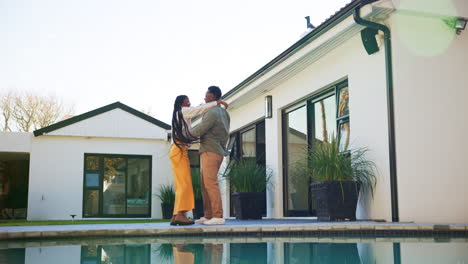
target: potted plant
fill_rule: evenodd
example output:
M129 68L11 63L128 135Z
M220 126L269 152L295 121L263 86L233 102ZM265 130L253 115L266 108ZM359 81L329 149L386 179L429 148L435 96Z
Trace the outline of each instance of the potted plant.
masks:
M204 216L203 207L202 193L201 186L201 176L200 169L196 168L191 171L193 190L194 191L195 207L193 211L192 211L194 219L198 219Z
M172 184L167 184L169 185L162 185L160 186L157 194L156 195L161 201L161 206L163 215L163 219L171 219L173 214L175 199L175 192L174 188Z
M235 162L224 176L229 183L233 191L231 196L236 214L236 219L242 220L253 219L262 219L262 213L265 201L264 197L266 188L271 176L268 172L265 166L260 165L253 159L242 159Z
M310 184L312 197L317 207L317 216L319 221L352 220L356 219L355 214L360 190L368 191L373 195L374 190L376 183L376 177L375 175L376 167L374 162L366 158L367 148L362 148L341 152L339 142L336 138L332 136L331 142L318 142L313 145L312 151L308 152L305 168L307 169L308 176L312 178L312 183Z

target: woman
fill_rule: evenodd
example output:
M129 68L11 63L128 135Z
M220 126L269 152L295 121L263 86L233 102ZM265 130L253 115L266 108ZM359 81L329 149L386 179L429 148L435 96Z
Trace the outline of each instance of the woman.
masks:
M173 144L170 151L170 159L174 174L175 190L176 194L173 215L170 225L190 225L195 223L186 217L185 213L190 210L194 209L194 197L191 177L190 164L188 153L189 144L197 142L197 139L191 136L190 132L191 126L191 119L196 116L201 114L218 105L222 104L227 108L228 104L221 100L205 104L195 107L191 107L189 98L185 95L176 96L173 113L172 122L172 134Z

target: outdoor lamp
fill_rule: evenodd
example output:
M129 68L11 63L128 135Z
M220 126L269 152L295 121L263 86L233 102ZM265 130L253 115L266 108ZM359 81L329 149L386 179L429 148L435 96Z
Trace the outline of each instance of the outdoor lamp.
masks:
M269 95L265 97L265 118L272 118L272 97L273 96Z
M461 31L465 29L467 23L467 19L463 18L459 18L456 20L455 29L456 27L456 32L459 36L461 33Z

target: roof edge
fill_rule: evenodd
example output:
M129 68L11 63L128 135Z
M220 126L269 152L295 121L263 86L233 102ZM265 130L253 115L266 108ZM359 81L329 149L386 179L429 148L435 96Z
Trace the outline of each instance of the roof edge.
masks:
M118 101L117 102L101 107L71 118L67 119L61 121L40 129L34 131L33 133L36 137L70 125L98 115L115 109L119 108L142 119L147 121L160 127L167 130L171 129L171 126L163 122L148 115L126 105Z

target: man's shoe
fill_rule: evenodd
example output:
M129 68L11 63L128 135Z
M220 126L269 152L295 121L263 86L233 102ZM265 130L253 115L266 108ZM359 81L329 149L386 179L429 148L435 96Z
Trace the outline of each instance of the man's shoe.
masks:
M170 221L170 225L173 226L175 225L174 220L175 222L175 217L177 216L173 215Z
M195 223L199 224L203 224L204 222L208 220L209 219L207 219L204 217L199 218L201 219L195 220Z
M205 225L224 225L225 223L225 219L223 218L212 218L210 220L206 220L206 221L202 223Z

